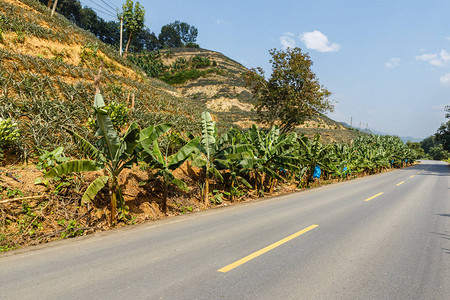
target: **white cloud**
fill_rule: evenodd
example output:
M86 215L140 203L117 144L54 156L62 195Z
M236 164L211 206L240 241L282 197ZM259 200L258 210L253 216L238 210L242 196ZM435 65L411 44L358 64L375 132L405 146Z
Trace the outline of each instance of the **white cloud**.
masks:
M422 55L414 57L417 59L415 60L422 61L427 61L438 58L436 54L424 54Z
M445 50L441 50L440 55L441 59L445 62L446 62L450 61L450 53L449 53L446 51Z
M415 57L417 61L423 61L427 62L432 65L435 66L441 67L447 65L450 61L450 53L449 53L445 50L441 50L439 54L426 54L420 55Z
M308 49L316 50L320 52L332 52L339 51L340 47L339 44L335 43L330 43L327 36L317 30L312 31L314 32L304 32L300 37L301 41L305 44Z
M444 75L440 77L440 82L445 85L450 85L450 73L448 73L444 74Z
M228 24L227 21L226 21L222 19L217 19L213 17L214 18L212 18L217 25L226 25Z
M294 35L293 33L287 32L288 33L284 33L280 38L280 43L281 43L283 48L285 49L290 48L294 48L296 45L294 38L293 40Z
M400 59L398 58L391 58L389 61L384 64L387 69L391 69L396 67L400 65Z

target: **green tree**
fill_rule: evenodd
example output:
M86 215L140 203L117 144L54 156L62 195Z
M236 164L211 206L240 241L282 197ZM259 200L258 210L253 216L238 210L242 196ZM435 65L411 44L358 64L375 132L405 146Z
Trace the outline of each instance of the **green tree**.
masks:
M196 41L198 33L198 29L195 27L185 22L178 21L165 25L161 28L161 32L159 36L159 40L162 45L166 47L173 47L173 48L185 46L193 47L197 47Z
M255 106L261 121L271 126L278 124L282 132L286 132L303 123L307 117L333 110L333 104L328 100L331 93L320 84L315 74L311 71L312 61L307 53L302 53L301 48L288 48L286 51L273 49L269 51L272 58L270 61L272 65L272 74L268 80L265 79L263 68L252 69L245 74L246 83L251 89L252 93L257 101Z
M444 149L442 144L437 144L431 148L429 153L433 160L442 160L447 159L450 157L450 153Z
M166 25L165 25L161 28L161 32L158 37L160 44L164 47L174 48L181 47L182 45L181 37L180 36L176 29L170 24Z
M195 27L190 25L185 22L181 22L177 20L177 21L168 25L173 26L179 35L181 40L184 44L191 43L195 43L198 33L198 29Z
M421 141L420 144L422 148L427 154L429 153L431 148L437 145L439 143L436 141L436 137L433 135L431 136L430 136Z
M129 47L132 41L136 36L144 27L145 15L145 10L139 2L133 3L133 0L127 0L123 7L123 16L125 32L128 37L127 43L124 52L124 57L126 57L128 53Z
M425 152L423 148L421 146L419 142L415 142L407 141L406 145L407 145L408 148L412 150L412 154L414 158L414 159L418 159L426 157L425 156Z
M449 120L445 123L441 124L441 125L438 129L436 134L435 134L437 141L439 141L442 145L444 150L449 151L450 151L450 105L449 105L445 107L446 113L445 117Z

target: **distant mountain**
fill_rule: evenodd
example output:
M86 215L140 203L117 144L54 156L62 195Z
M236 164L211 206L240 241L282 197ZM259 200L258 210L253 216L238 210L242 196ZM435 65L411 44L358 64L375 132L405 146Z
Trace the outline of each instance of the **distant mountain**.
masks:
M368 129L361 130L362 132L371 134L382 135L392 135L392 134L380 131L372 128L368 128ZM423 138L418 138L410 136L400 136L400 139L405 143L408 141L415 142L419 142L423 140ZM348 128L359 129L357 128L353 127L348 124L344 122L340 122L344 127Z
M405 136L407 137L400 137L402 141L406 143L407 141L416 142L420 142L425 138L417 138L409 136Z

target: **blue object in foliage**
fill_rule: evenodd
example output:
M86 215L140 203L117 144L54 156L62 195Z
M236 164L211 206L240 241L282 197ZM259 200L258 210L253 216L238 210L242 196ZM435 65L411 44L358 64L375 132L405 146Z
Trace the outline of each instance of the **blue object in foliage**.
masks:
M408 162L408 159L406 159L405 162Z
M317 165L314 170L313 178L320 178L321 173L321 169L320 166Z
M286 170L282 167L281 166L279 171L285 173L286 173Z
M347 171L348 170L346 166L343 168L343 172Z

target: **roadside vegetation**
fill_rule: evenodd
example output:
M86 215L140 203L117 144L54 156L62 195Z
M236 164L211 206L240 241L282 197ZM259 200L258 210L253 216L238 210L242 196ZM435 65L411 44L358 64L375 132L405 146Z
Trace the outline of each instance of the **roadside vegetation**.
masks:
M176 214L239 201L254 197L266 196L281 191L305 189L325 183L349 179L411 164L414 160L412 152L397 136L363 136L348 144L324 144L319 135L312 139L298 135L294 132L282 133L279 127L259 128L255 125L247 131L233 128L219 136L215 123L208 112L204 112L198 122L202 128L201 135L173 130L170 124L152 125L143 129L133 122L123 134L116 131L101 94L96 94L94 103L95 131L96 141L92 143L75 131L61 128L60 135L70 136L79 147L80 159L68 161L60 147L39 157L39 163L44 172L34 183L41 187L41 195L31 195L13 187L13 180L22 181L10 172L11 180L2 180L1 219L0 244L2 251L55 239L85 234L115 226L136 223L143 201L162 212L158 218L166 214ZM146 180L139 181L139 185L146 189L148 195L140 194L126 201L123 195L127 193L127 180L136 175L132 172L120 180L119 176L125 168L145 170L148 175ZM0 142L6 150L17 135L6 134L0 138ZM180 205L174 198L185 194L188 205ZM187 172L180 176L180 169ZM7 122L10 129L15 125ZM81 172L87 172L88 176L83 176ZM153 196L149 202L147 196Z
M171 50L137 55L130 41L128 60L121 57L114 48L101 42L60 15L50 16L50 11L35 0L22 0L18 6L9 1L0 3L0 23L2 27L0 45L0 230L0 252L8 250L127 225L200 210L213 206L226 205L254 198L305 189L324 184L355 178L409 165L421 154L394 136L362 135L348 142L325 142L320 133L310 137L296 133L295 126L332 108L328 91L321 86L310 69L311 60L297 48L286 51L272 50L274 75L266 81L261 72L252 69L246 76L257 106L255 111L264 125L230 126L225 113L219 118L204 103L181 97L171 85L152 77L157 77L175 85L209 74L221 75L224 71L215 61L200 55L175 59L167 66L156 61ZM173 35L169 40L185 46L196 41L197 29L181 22L173 22L164 31ZM299 80L305 83L308 91L302 90ZM244 118L248 112L240 111L238 116ZM139 39L139 34L133 33L129 37ZM322 132L317 128L311 128L313 133ZM60 1L66 5L74 1Z
M426 138L420 142L420 147L424 153L422 157L426 159L441 160L450 162L450 105L445 107L445 117L448 122L442 123L435 134Z

